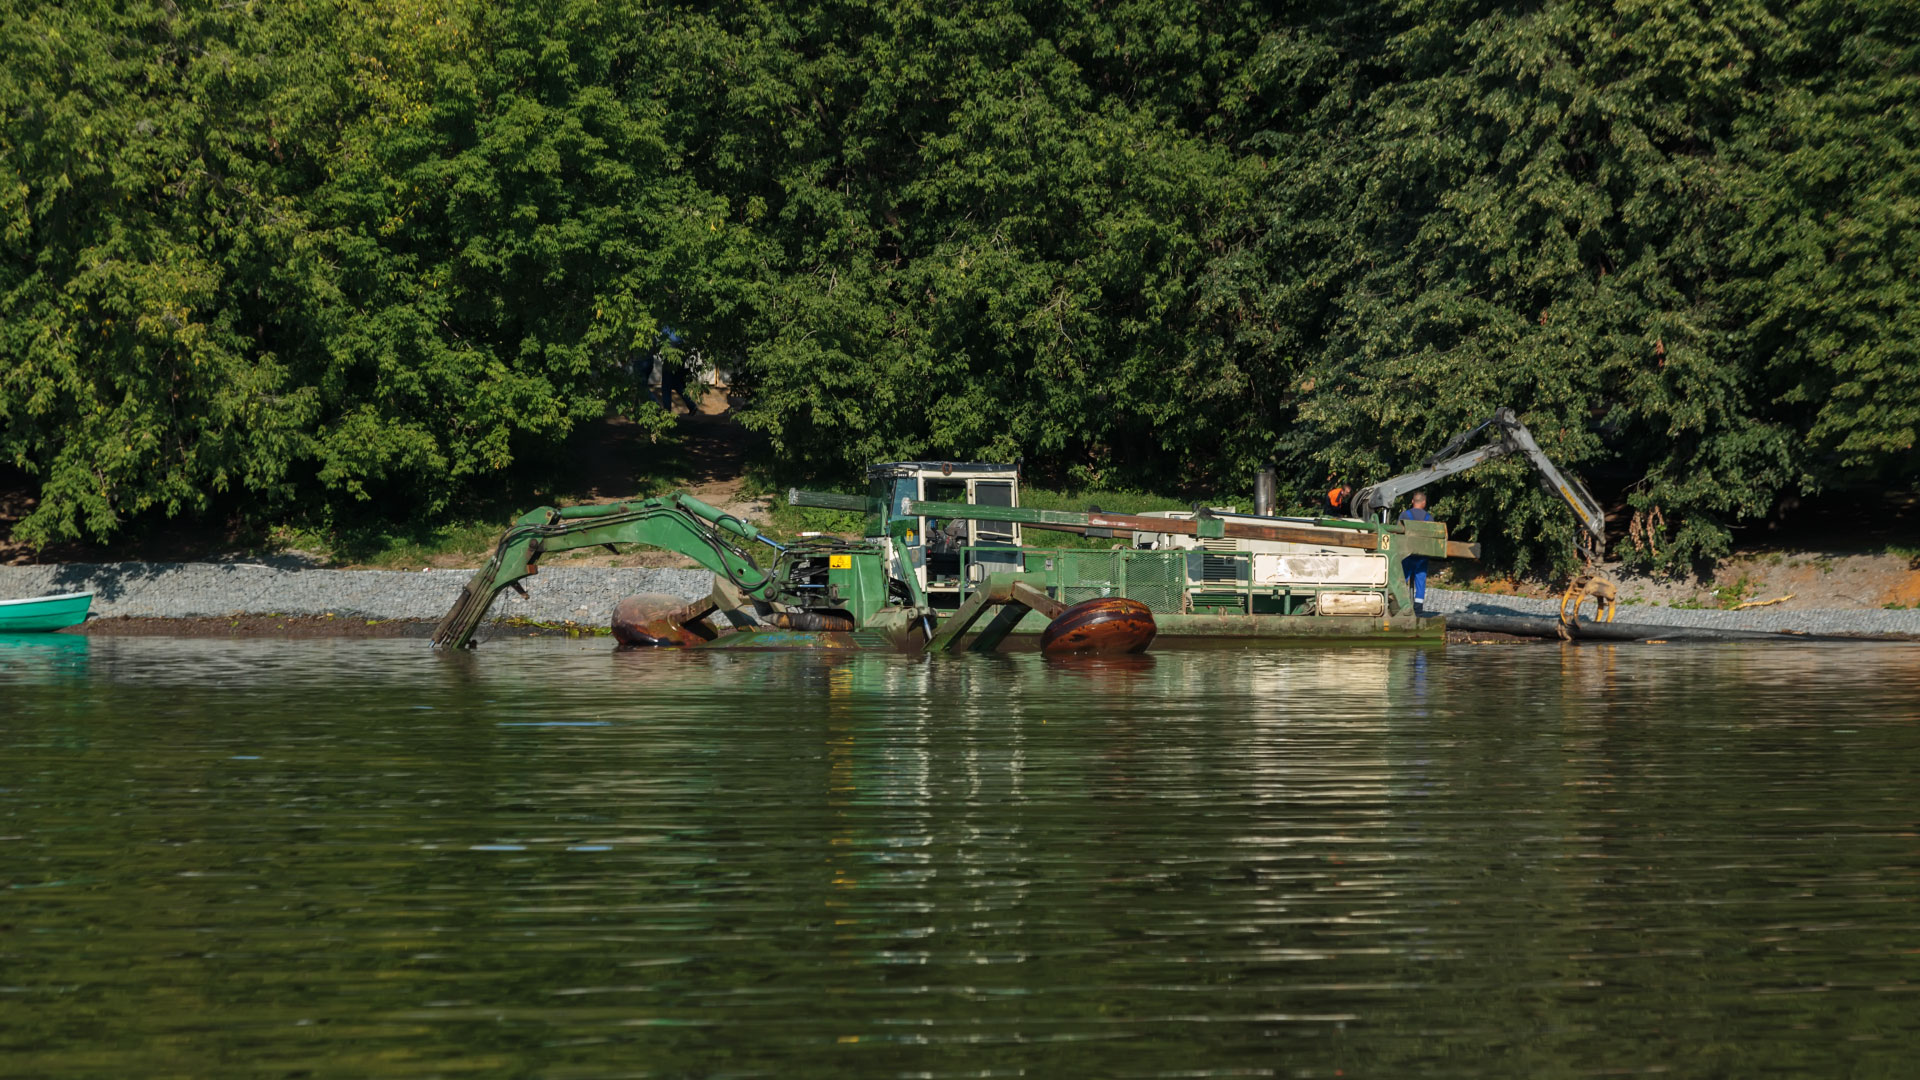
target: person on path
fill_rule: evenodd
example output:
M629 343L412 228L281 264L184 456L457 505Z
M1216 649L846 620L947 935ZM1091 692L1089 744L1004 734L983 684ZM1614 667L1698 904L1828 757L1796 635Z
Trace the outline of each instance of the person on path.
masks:
M698 405L688 392L689 374L688 365L693 357L686 355L684 338L671 327L662 327L658 333L656 347L646 363L641 384L650 398L654 400L669 414L673 414L673 395L678 392L690 415L699 412ZM654 395L650 382L657 373L659 380L658 396Z
M1409 555L1402 560L1403 570L1413 588L1414 611L1417 616L1424 614L1424 599L1428 569L1428 557L1423 555ZM1411 507L1400 514L1400 521L1434 521L1433 515L1427 510L1427 497L1425 491L1414 491L1410 497Z

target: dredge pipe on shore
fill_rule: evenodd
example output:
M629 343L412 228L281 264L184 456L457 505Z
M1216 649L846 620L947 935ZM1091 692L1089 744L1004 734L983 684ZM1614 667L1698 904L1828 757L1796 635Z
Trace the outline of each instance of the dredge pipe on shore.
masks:
M1578 625L1574 639L1590 641L1739 641L1743 642L1874 641L1911 642L1917 640L1914 636L1897 634L1867 634L1823 635L1698 627L1694 626L1583 622ZM1448 630L1480 631L1554 639L1559 637L1559 620L1546 616L1513 616L1468 612L1448 613L1445 618Z

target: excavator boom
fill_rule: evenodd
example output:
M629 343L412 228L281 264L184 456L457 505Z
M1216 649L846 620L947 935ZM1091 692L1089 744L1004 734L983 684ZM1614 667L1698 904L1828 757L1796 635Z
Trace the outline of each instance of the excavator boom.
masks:
M746 598L770 601L779 590L780 580L757 565L734 541L758 541L780 549L747 523L693 497L678 493L661 498L562 508L541 508L520 517L501 537L490 559L469 581L458 600L436 628L432 641L436 647L466 647L500 591L537 572L538 558L546 552L621 543L635 543L683 553L729 582Z
M1605 554L1605 521L1602 509L1584 485L1555 466L1511 408L1499 408L1484 422L1460 435L1412 471L1360 490L1353 498L1353 514L1364 519L1383 518L1399 498L1436 481L1511 455L1520 454L1533 468L1543 488L1563 501L1574 514L1586 539L1581 547L1597 563ZM1492 429L1490 440L1474 450L1462 451L1479 433Z

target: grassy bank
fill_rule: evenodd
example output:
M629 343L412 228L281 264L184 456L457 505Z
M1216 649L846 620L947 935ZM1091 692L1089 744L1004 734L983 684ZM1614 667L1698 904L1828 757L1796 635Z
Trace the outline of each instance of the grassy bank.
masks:
M380 569L417 569L424 566L471 566L484 561L507 522L469 521L429 527L361 532L345 536L287 529L275 532L271 546L280 551L304 551L329 566ZM859 537L866 527L861 514L788 505L784 491L750 490L742 494L765 510L753 516L755 526L782 544L809 532ZM1096 506L1108 512L1133 514L1190 508L1190 501L1148 492L1102 489L1069 492L1039 488L1023 488L1022 505L1037 509L1083 511ZM1028 529L1028 546L1070 548L1105 548L1116 542L1110 539L1092 539L1062 532ZM605 559L603 549L591 549L573 557L577 559ZM1221 506L1250 504L1250 499L1220 500ZM568 561L569 552L548 557L555 561Z
M1019 498L1023 508L1083 512L1095 507L1107 512L1130 514L1189 509L1192 501L1148 492L1110 489L1091 489L1072 492L1023 486ZM769 533L782 540L811 531L857 536L865 529L864 515L787 505L784 492L773 501L767 516ZM1025 538L1027 546L1061 548L1107 548L1117 541L1105 538L1089 538L1070 533L1027 527ZM1236 500L1218 500L1217 505L1250 505L1251 498Z

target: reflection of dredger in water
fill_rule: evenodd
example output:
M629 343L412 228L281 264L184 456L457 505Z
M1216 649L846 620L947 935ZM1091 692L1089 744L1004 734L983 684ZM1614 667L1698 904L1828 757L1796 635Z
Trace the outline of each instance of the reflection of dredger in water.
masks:
M1144 605L1121 598L1103 598L1069 606L1049 596L1025 573L994 574L943 624L916 578L902 541L916 523L904 517L878 522L861 541L818 536L787 546L763 536L750 524L690 496L676 493L665 497L602 505L539 509L523 516L503 534L487 564L476 572L434 632L437 647L466 647L499 593L538 573L538 559L546 552L627 543L684 553L716 574L711 595L690 604L668 596L630 597L615 615L615 631L625 645L667 645L698 648L883 650L897 652L994 651L1030 610L1053 619L1042 642L1045 652L1138 652L1155 636L1153 617ZM776 552L772 567L762 568L741 545L764 544ZM962 639L989 610L994 617L967 642Z
M1097 678L1132 677L1152 672L1158 662L1154 654L1142 652L1122 655L1083 654L1061 655L1049 658L1048 665L1050 670L1084 675Z

